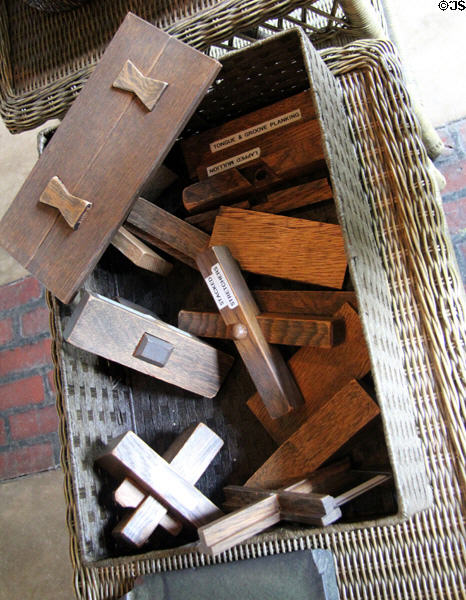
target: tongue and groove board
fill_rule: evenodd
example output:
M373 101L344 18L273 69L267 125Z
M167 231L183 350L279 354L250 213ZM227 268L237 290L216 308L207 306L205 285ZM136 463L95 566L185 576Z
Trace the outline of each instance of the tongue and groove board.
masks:
M0 224L0 241L5 248L63 302L69 302L110 242L113 235L123 222L145 181L161 164L176 138L187 122L220 69L219 63L173 38L130 13L124 20L94 72L74 103ZM69 193L93 203L78 228L74 232L55 208L39 203L39 197L54 175L61 180ZM128 59L143 75L168 84L152 110L148 109L134 93L112 87Z

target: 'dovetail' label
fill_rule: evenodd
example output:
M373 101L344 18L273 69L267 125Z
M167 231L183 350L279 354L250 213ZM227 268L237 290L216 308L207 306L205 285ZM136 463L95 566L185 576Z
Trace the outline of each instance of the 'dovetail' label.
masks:
M207 167L207 174L209 177L217 173L233 168L242 164L256 159L260 157L261 152L259 147L257 147L248 151Z
M212 153L214 153L234 145L264 134L284 126L288 124L302 119L301 109L297 109L246 129L225 138L210 143L210 149Z
M211 267L211 275L210 275L204 279L219 310L227 307L231 309L238 307L238 302L228 282L220 265L217 263Z

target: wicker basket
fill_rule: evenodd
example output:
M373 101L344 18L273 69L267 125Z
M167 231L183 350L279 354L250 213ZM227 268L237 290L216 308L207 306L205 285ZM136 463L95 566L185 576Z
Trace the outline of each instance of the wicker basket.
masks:
M378 523L334 527L324 531L278 530L224 554L219 560L234 560L307 547L329 547L336 555L342 597L393 598L420 597L453 597L462 588L464 528L461 515L460 486L464 484L464 348L461 332L465 331L464 296L444 222L442 210L393 48L387 43L366 42L323 53L324 60L341 81L352 126L354 144L360 159L360 174L340 168L355 149L339 154L343 141L327 116L336 109L321 95L321 115L328 133L327 148L340 200L339 208L373 362L399 496L400 513L394 518ZM104 441L109 431L99 412L89 410L97 397L110 416L114 432L132 422L132 415L123 410L129 389L110 365L94 364L60 343L60 331L65 312L50 298L53 309L54 357L57 367L58 407L61 417L62 461L66 477L66 491L76 589L78 598L115 599L129 588L137 574L187 567L209 561L187 548L85 564L101 541L94 536L94 547L86 547L90 531L108 517L95 500L97 491L95 475L84 482L81 473L91 468L84 448L96 434ZM416 407L417 427L427 453L425 458L433 486L435 507L400 523L401 518L425 506L428 500L418 446L413 458L413 431L408 434L409 441L392 437L398 426L405 436L403 410L409 421L412 404ZM107 269L101 268L88 284L92 287L112 286ZM315 62L319 90L332 85ZM206 406L204 417L215 425L215 414ZM375 243L366 243L373 236L368 209L372 210ZM404 382L409 395L403 398ZM362 180L364 194L356 182ZM95 506L88 511L90 497ZM284 86L294 85L291 77Z
M22 0L30 6L38 10L49 12L59 12L64 11L71 10L80 6L84 3L90 0Z

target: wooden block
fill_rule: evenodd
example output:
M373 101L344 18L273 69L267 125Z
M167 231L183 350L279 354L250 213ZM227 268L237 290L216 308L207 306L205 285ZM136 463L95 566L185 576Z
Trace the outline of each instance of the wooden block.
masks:
M115 493L115 500L123 506L122 501L126 507L130 504L137 509L114 529L115 534L138 546L144 544L159 524L173 535L178 535L182 527L181 523L167 514L167 510L154 499L144 493L126 477ZM178 474L191 484L195 484L204 472L223 445L223 440L202 422L188 428L175 440L162 457L176 470Z
M211 246L224 245L228 246L233 256L244 270L257 273L330 287L342 288L347 264L342 233L340 226L226 207L221 207L220 216L216 219L210 242Z
M254 383L267 411L272 419L288 413L301 404L303 400L294 380L277 348L271 347L265 339L257 320L259 311L237 265L227 247L212 247L199 254L197 260L197 264L216 303L225 324L243 330L243 334L235 339L236 346Z
M219 208L214 208L216 209L208 210L198 214L194 214L184 219L188 223L194 226L199 228L208 233L211 233L215 222L215 220L219 213ZM236 208L251 209L250 201L245 200L245 201L236 202L230 205Z
M314 471L365 425L378 415L380 411L377 405L354 379L338 392L317 411L310 416L288 440L284 442L245 484L268 488L279 487L296 478L305 477L307 473Z
M223 203L231 202L240 196L253 193L255 189L253 185L242 175L238 169L233 168L218 174L200 182L190 185L183 190L183 202L184 206L188 212L194 214L208 210L209 208L216 207Z
M112 244L132 262L139 267L164 276L168 274L172 269L172 265L155 253L124 227L120 227L112 239Z
M215 505L192 485L182 477L160 456L155 452L134 433L130 431L111 442L101 456L97 459L97 463L116 478L130 477L148 494L152 495L162 504L187 523L195 527L199 527L219 517L223 513Z
M253 294L261 311L266 312L283 312L295 314L309 314L323 316L332 316L340 310L344 304L348 303L355 310L357 310L357 298L355 292L341 291L314 291L292 290L253 290Z
M142 185L162 163L172 144L184 127L221 67L218 62L182 43L130 13L125 19L93 72L18 194L0 224L0 240L5 249L11 254L63 302L69 302L88 274L93 268L127 215ZM49 181L56 175L71 194L93 204L77 231L73 231L55 209L38 201ZM146 76L168 84L154 109L149 112L134 95L112 86L128 59Z
M303 395L305 404L283 418L276 420L271 419L263 403L257 394L249 399L248 406L276 442L282 444L315 412L319 410L323 404L353 379L359 379L365 376L371 368L369 355L360 321L356 311L347 303L335 313L335 318L344 321L345 338L343 342L330 349L304 347L298 350L287 363ZM276 297L258 294L259 301L272 298L276 302Z
M299 346L308 345L323 347L329 347L333 346L334 321L330 318L309 316L295 316L285 313L263 313L256 316L257 320L267 342L274 344L293 345ZM217 338L232 339L236 336L244 334L245 330L234 326L227 326L220 315L216 313L189 311L182 310L178 316L178 327L196 336Z
M262 153L266 153L275 148L282 143L284 135L291 137L296 126L309 121L315 120L316 115L314 105L310 91L305 91L225 123L219 126L184 140L181 144L186 163L191 177L196 177L199 165L208 165L223 160L228 157L245 152L248 148L260 146Z
M126 221L126 226L134 233L149 243L168 253L192 267L197 268L194 257L208 245L209 236L203 232L168 212L140 197L135 203Z
M78 229L81 222L88 210L92 207L92 203L72 195L68 191L59 178L55 176L48 183L44 190L40 195L39 202L53 207L57 209L70 227L74 230Z
M134 93L149 111L153 110L156 104L167 87L169 83L144 76L134 64L129 60L127 60L119 74L113 83L113 87Z
M162 380L206 397L214 397L233 362L231 357L215 349L196 338L152 316L142 313L99 295L84 292L81 300L67 325L64 336L68 342L80 348ZM157 359L149 363L148 357L138 358L142 350L140 345L146 336L152 336L174 347L165 365L157 367Z

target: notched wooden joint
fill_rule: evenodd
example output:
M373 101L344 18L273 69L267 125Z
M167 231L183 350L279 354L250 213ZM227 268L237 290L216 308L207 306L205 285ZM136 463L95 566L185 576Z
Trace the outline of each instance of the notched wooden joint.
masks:
M129 60L127 60L121 71L113 83L113 87L134 93L149 111L152 111L168 85L166 82L154 79L144 76L134 64Z
M135 357L160 367L164 367L166 364L174 348L172 344L162 339L147 333L145 333L141 338L133 354Z
M92 203L70 194L61 180L57 176L53 176L50 180L40 196L39 201L41 203L57 208L67 223L73 230L77 230L81 223L87 211L92 207Z

